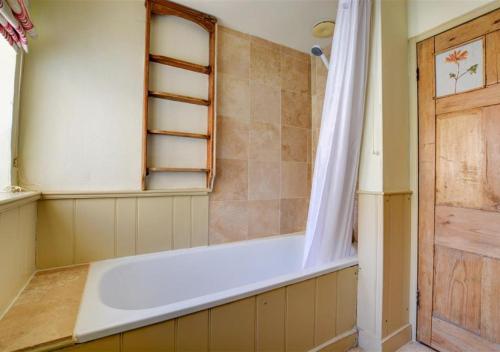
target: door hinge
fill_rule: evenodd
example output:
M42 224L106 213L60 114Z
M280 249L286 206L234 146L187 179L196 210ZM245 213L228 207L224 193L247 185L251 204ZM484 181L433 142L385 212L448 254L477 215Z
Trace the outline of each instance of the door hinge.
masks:
M416 80L419 81L419 68L417 68L416 71Z

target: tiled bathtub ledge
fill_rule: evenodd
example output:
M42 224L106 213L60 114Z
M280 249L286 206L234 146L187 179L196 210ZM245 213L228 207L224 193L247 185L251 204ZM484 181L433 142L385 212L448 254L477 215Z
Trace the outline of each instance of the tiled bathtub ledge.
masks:
M88 271L90 265L86 264L37 272L24 290L0 322L0 352L23 351L43 351L74 344L72 336Z

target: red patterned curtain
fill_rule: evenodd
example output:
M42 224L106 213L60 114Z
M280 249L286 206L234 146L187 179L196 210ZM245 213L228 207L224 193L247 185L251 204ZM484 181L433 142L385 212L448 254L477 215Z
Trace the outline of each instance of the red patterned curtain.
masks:
M8 41L10 45L16 49L21 48L26 52L28 52L28 42L27 37L28 33L32 37L36 35L36 32L30 18L25 4L25 0L0 0L0 32L4 38Z

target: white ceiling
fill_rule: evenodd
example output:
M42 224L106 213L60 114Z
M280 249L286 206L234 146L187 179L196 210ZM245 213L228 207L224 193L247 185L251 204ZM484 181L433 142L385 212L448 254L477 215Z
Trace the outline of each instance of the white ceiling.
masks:
M218 22L222 25L272 41L305 52L309 52L312 45L316 44L325 45L332 39L320 40L312 36L312 28L315 23L327 19L335 20L337 0L174 0L177 2L212 15L218 18Z

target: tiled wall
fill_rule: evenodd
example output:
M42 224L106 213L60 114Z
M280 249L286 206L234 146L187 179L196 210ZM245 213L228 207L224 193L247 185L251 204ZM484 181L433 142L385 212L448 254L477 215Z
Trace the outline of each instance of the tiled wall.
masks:
M305 226L310 188L311 136L311 110L310 55L271 42L223 27L219 27L218 42L218 77L217 172L214 192L210 195L209 214L210 244L302 231Z

